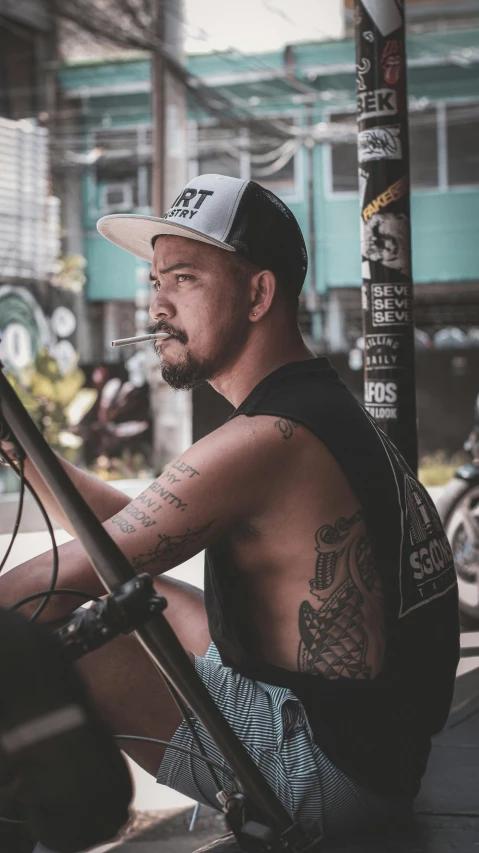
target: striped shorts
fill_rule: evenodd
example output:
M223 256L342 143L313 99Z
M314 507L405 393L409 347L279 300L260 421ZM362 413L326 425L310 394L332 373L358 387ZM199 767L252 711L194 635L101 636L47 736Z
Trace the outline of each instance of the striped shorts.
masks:
M392 819L402 818L412 811L412 800L396 797L382 797L363 788L337 768L313 741L312 733L302 705L290 689L273 686L238 675L223 665L217 647L212 642L204 658L195 656L195 668L212 697L293 820L308 833L317 837L330 837L341 834L374 829ZM165 753L157 777L157 782L168 786L199 802L220 810L215 787L206 763L170 747ZM231 772L215 743L197 720L192 717L192 722L208 756L220 764L222 769L215 769L224 791L230 790ZM198 751L187 724L182 722L170 743Z

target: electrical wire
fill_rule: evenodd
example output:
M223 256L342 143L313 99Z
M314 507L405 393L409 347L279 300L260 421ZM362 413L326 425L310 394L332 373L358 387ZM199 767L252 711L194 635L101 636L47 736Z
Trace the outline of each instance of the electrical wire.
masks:
M59 562L58 555L58 550L51 521L37 493L25 475L22 476L18 468L8 454L4 451L1 452L12 469L21 480L32 496L41 512L47 528L52 544L52 561L53 561L51 578L49 586L45 596L28 621L35 621L40 615L48 604L52 593L55 588L58 577Z
M20 470L20 491L16 517L10 542L0 564L0 573L4 568L12 549L18 533L23 511L25 490L24 467L24 459L22 455L19 462ZM7 458L1 450L0 454L3 459Z
M32 601L45 596L68 595L80 597L86 601L100 601L101 597L96 596L70 588L57 588L53 589L46 589L22 598L9 608L11 610L15 610Z
M230 776L231 779L237 782L236 776L230 768L213 759L206 755L202 755L189 748L173 744L172 744L167 740L142 736L128 735L115 735L115 739L129 740L159 744L186 754L188 754L210 766L210 768L215 768L222 772Z
M188 713L186 706L174 685L157 667L165 681L170 692L189 730L201 756L206 759L206 751L192 722ZM213 766L208 766L209 771L218 792L222 790L222 786L216 774Z
M14 604L10 609L15 610L27 603L43 596L43 600L28 621L35 621L47 605L52 596L60 594L70 594L79 596L87 600L99 600L98 597L88 595L78 590L68 589L56 589L59 563L58 558L58 550L50 520L39 497L23 473L22 481L36 501L42 513L48 529L52 543L53 557L53 563L51 580L48 589L39 592L25 597ZM161 673L181 714L190 730L192 736L201 756L205 759L206 753L199 737L189 717L186 707L173 684ZM18 476L20 476L20 471L6 452L2 451L3 456ZM222 787L212 765L210 771L214 783L218 791L222 791Z
M205 754L200 754L189 748L174 744L172 744L167 740L142 736L130 735L114 735L115 739L120 740L124 740L137 741L156 744L164 746L190 756L205 763L211 772L215 768L229 776L232 781L238 784L238 780L233 772L228 766L224 766L219 762ZM0 816L0 822L17 825L26 825L26 821ZM222 789L222 786L217 789Z
M2 450L1 454L20 479L23 488L27 488L34 498L42 513L51 538L53 562L51 579L48 589L25 597L14 604L10 609L14 610L31 601L43 596L43 600L34 612L29 621L35 621L48 604L52 596L60 594L71 594L79 596L87 600L99 600L98 597L90 596L79 590L65 589L56 589L59 568L58 549L49 517L38 495L24 474L24 465L19 470L8 454ZM184 720L189 728L194 741L203 759L207 758L205 750L188 714L186 707L172 682L160 671ZM218 792L223 789L212 765L208 767Z

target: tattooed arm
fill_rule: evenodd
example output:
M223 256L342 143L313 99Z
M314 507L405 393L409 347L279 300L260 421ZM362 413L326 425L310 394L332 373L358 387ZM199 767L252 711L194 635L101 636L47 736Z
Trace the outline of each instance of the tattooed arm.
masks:
M184 562L206 547L233 526L248 518L266 500L272 473L278 470L279 463L294 441L283 442L283 431L274 427L274 419L238 417L198 442L170 465L144 492L130 503L123 495L104 522L105 528L130 561L135 571L158 575ZM51 569L51 552L17 567L0 579L0 605L8 606L23 597L48 586ZM79 542L75 540L59 547L60 563L58 586L78 589L94 595L104 591ZM44 621L54 621L78 606L78 599L55 597L44 611Z

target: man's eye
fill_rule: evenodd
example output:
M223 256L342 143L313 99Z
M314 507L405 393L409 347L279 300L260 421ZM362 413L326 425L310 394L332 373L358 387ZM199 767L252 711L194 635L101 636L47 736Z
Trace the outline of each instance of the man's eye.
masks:
M182 282L188 280L192 278L192 276L187 274L179 274L177 277L177 281L181 283Z
M151 285L152 289L156 292L158 292L160 288L160 283L157 279L157 281L152 281Z

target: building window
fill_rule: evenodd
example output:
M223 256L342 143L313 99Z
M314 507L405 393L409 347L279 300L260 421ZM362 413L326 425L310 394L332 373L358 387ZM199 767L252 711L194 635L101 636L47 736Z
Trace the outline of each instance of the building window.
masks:
M289 139L281 134L277 136L273 134L267 136L264 131L255 132L254 125L249 134L249 146L250 174L251 178L264 187L279 195L291 195L295 193L296 187L296 159L295 155L297 146L294 139ZM294 126L294 119L285 117L280 120L282 125Z
M292 195L296 189L296 162L294 141L279 135L266 136L260 127L256 132L253 122L252 128L232 128L219 125L198 126L194 147L190 154L191 158L196 164L198 174L213 173L254 180L266 188L280 195ZM283 119L283 124L293 123L292 119Z
M96 181L99 193L99 207L104 212L112 212L120 210L124 212L130 212L138 206L138 167L122 161L111 162L100 160L96 168Z
M219 125L198 127L197 148L198 174L218 174L235 177L241 177L241 156L238 146L238 132L234 129Z
M136 159L137 155L138 141L137 128L116 128L112 129L99 130L95 134L95 146L104 149L104 158L111 159L124 159L129 158Z
M413 189L438 186L437 125L436 107L432 107L418 112L410 112L409 123L411 183ZM331 142L332 186L333 192L354 192L358 190L358 170L357 147L356 141L344 141ZM336 113L329 116L330 124L337 124L354 125L356 121L355 113Z
M127 212L132 210L134 206L133 201L133 187L131 182L114 183L110 182L106 182L101 186L100 193L100 209L112 212L119 211Z
M357 143L353 141L337 142L331 143L332 185L333 192L358 192L358 166ZM356 123L356 117L354 113L334 113L329 116L329 121L333 124L343 124L352 125Z
M260 162L262 164L256 164L251 161L251 179L254 180L265 188L270 190L277 195L282 195L293 194L295 190L295 157L293 153L284 165L278 168L277 164Z
M409 113L410 166L411 184L413 189L429 188L438 186L437 112L436 107L432 107L416 112Z
M145 170L151 169L151 128L140 127L112 128L96 131L93 144L104 152L96 164L96 181L99 193L99 207L102 212L130 212L139 207L143 208L151 203L151 180L145 181Z
M448 105L446 109L448 158L448 180L449 186L479 184L479 104L475 104Z

